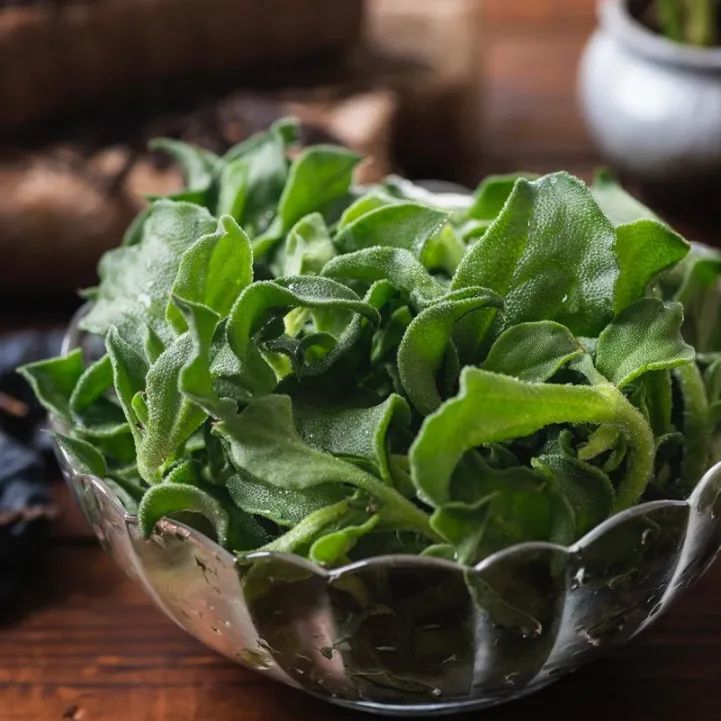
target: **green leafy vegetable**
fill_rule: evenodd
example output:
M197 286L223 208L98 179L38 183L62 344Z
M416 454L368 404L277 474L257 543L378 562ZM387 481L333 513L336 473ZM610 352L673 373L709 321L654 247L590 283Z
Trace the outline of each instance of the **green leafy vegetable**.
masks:
M319 274L327 262L335 256L336 252L327 227L320 213L312 213L298 221L288 234L279 259L276 263L279 269L277 275L288 276L307 274Z
M524 321L553 320L567 326L576 335L595 336L612 317L614 287L619 274L618 262L614 252L615 236L613 228L593 200L587 188L569 174L559 173L531 181L519 178L503 209L486 233L473 245L456 271L451 287L455 289L472 286L488 287L504 297L503 327L508 327ZM474 318L474 330L479 342L487 331L487 322Z
M658 299L647 298L638 301L621 312L600 334L595 355L597 369L621 389L647 371L669 369L695 359L694 349L683 341L680 331L683 320L683 308L680 303L665 304Z
M74 390L83 375L83 367L82 352L78 348L62 357L39 361L28 364L19 369L21 373L29 383L38 399L48 411L64 419L68 419L70 415L70 400Z
M69 457L73 464L73 466L79 473L98 476L97 477L104 478L107 474L107 464L102 454L88 442L58 433L54 433L53 436L58 445L62 450Z
M216 233L199 238L181 257L176 276L171 291L172 295L194 303L202 303L223 317L227 316L240 292L253 281L253 256L250 241L241 228L227 215L220 219ZM187 329L182 314L173 303L168 303L166 313L167 320L179 334Z
M614 311L619 312L632 302L644 296L649 283L665 270L674 266L685 257L689 250L689 245L681 237L666 226L653 220L641 220L621 225L616 228L616 252L620 270L615 291Z
M20 369L54 419L57 443L76 473L102 477L147 535L168 515L215 535L219 543L240 554L253 550L296 553L328 567L383 553L420 553L474 565L496 551L527 540L570 544L613 514L647 498L685 498L721 450L721 253L691 246L603 173L588 187L568 174L492 176L481 183L473 197L435 193L398 177L368 188L352 183L357 154L325 145L288 153L298 137L296 122L283 120L218 157L174 140L155 143L180 163L188 186L177 195L152 202L127 231L120 247L105 254L82 327L106 347L88 363L80 349Z
M396 203L375 209L361 216L341 229L335 238L335 244L343 254L369 247L389 246L403 248L413 251L416 256L421 256L427 243L441 228L447 220L447 214L432 208L414 203Z
M591 387L523 382L509 377L469 367L461 373L459 394L426 419L410 451L412 477L423 496L436 506L449 502L450 481L453 471L465 452L480 445L528 436L552 424L566 423L579 424L613 423L622 427L627 434L632 448L632 459L624 477L619 484L616 501L617 511L637 502L651 478L654 447L652 434L645 419L616 388L608 384Z
M308 214L316 211L327 212L335 201L343 198L349 191L352 179L352 172L360 159L358 155L348 150L331 146L318 146L304 151L291 166L288 180L284 188L277 207L277 216L280 222L281 232L289 230L295 223Z
M419 412L425 415L435 410L443 401L437 387L436 377L450 342L455 324L463 317L481 308L498 308L502 306L502 300L494 293L483 288L471 288L448 296L422 311L409 325L398 348L398 371L406 393Z
M474 194L473 203L468 212L468 216L473 219L491 221L499 215L514 188L516 182L519 178L534 179L531 174L522 173L518 174L498 175L489 176L480 183Z
M486 370L513 376L526 381L543 382L552 378L561 367L583 353L583 349L569 330L562 325L553 321L538 321L518 324L509 328L501 334L490 349L483 366Z
M189 203L161 200L154 203L142 226L141 237L136 243L108 251L99 263L100 286L90 310L81 320L80 327L90 332L104 335L113 327L136 346L143 342L143 329L148 325L162 342L172 341L172 332L164 319L170 291L175 281L182 254L202 236L212 233L217 223L206 209Z

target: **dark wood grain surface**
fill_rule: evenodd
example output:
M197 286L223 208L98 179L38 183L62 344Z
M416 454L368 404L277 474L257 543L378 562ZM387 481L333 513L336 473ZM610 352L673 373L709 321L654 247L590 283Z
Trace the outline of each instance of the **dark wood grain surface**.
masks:
M154 609L139 586L125 578L97 546L59 485L58 498L63 514L54 531L50 550L15 619L0 629L0 721L72 720L77 721L338 721L369 717L341 710L275 684L216 655L179 630ZM482 66L485 70L483 157L474 160L475 174L521 168L539 171L566 168L587 178L599 161L578 118L575 102L575 68L578 55L593 24L592 0L485 0ZM506 706L465 716L497 721L531 718L556 720L712 721L721 717L721 564L717 564L697 587L651 629L620 650L531 697ZM703 238L713 234L683 220Z

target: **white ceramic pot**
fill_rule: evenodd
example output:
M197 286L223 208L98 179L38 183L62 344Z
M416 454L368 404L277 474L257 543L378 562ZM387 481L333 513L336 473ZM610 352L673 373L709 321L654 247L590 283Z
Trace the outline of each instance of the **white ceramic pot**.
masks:
M650 31L629 14L625 0L601 0L598 5L600 24L584 51L579 73L579 92L582 109L592 136L602 152L614 166L643 180L659 183L685 182L717 178L721 173L721 48L704 49L678 44Z

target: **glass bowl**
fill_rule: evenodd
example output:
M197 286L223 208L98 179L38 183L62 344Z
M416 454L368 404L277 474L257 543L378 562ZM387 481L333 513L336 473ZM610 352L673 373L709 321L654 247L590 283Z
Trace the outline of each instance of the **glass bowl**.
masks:
M328 570L298 556L257 551L241 561L199 531L169 518L160 522L150 538L144 539L135 516L129 514L102 478L81 474L57 448L61 469L101 544L128 576L136 580L165 614L201 642L238 663L332 703L378 713L404 715L449 713L494 705L533 692L639 633L705 572L721 547L721 462L707 471L687 501L664 500L645 503L613 516L570 547L546 543L523 543L500 551L471 568L440 559L406 555L387 555ZM65 349L87 345L90 339L79 334L75 319L66 337Z

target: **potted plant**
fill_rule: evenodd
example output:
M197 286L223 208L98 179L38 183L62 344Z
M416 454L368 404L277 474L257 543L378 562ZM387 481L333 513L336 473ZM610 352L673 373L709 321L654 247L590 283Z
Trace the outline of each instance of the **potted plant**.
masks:
M721 3L717 0L602 0L599 4L599 26L587 45L580 65L579 88L581 106L593 139L612 164L646 182L675 184L712 179L721 168Z

